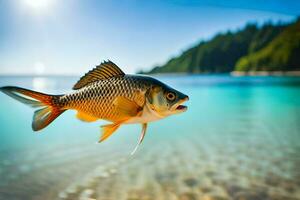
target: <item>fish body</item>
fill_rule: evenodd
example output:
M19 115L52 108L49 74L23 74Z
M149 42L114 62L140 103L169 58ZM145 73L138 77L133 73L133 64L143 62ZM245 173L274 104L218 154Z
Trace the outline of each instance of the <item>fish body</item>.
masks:
M154 84L155 80L150 77L134 75L126 75L123 77L113 77L109 79L101 80L84 87L69 94L61 96L59 100L63 109L72 109L90 116L96 119L103 119L108 121L115 122L129 118L126 116L122 115L122 113L114 103L115 99L118 97L124 97L129 100L136 103L140 108L144 107L146 99L145 94L150 87ZM147 115L145 108L143 115L134 118L140 122L148 122L147 119L151 121L156 119L151 115ZM135 123L135 120L131 119L124 122Z
M139 141L141 143L145 135L147 127L147 123L161 119L171 115L186 111L187 107L180 104L188 100L188 96L149 76L135 75L127 75L116 65L110 61L102 63L98 66L83 76L73 87L74 91L70 93L61 95L50 95L37 92L22 88L9 86L0 88L1 91L18 100L33 107L41 108L34 112L32 127L35 132L42 129L51 123L54 119L67 110L77 110L77 118L83 121L92 122L101 119L112 122L110 124L102 126L102 134L100 141L104 140L117 130L122 124L139 123L143 125L142 134Z

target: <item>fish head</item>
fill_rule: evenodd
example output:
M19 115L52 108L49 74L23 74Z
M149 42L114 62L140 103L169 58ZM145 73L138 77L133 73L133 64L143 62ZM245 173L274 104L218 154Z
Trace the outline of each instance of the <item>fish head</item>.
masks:
M187 110L187 106L181 105L185 102L189 100L188 96L170 87L162 83L161 84L153 85L149 90L146 95L147 95L147 103L151 109L157 113L159 115L163 117L166 117L170 115L177 114L184 112Z

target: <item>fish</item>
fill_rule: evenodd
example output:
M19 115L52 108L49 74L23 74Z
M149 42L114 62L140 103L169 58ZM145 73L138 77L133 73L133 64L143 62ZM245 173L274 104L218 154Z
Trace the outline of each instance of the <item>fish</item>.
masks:
M80 120L86 122L94 122L98 120L104 120L111 123L101 126L102 132L99 142L103 141L110 137L122 124L142 124L142 131L139 140L132 154L135 152L144 139L149 122L157 121L172 115L185 112L188 107L182 104L190 99L188 96L156 79L150 76L125 74L116 64L109 60L101 63L81 77L79 81L72 87L73 91L66 94L55 95L47 94L15 86L8 86L0 87L0 91L21 102L37 109L34 113L32 123L32 127L33 131L39 131L47 126L59 116L67 110L73 110L77 111L76 117Z

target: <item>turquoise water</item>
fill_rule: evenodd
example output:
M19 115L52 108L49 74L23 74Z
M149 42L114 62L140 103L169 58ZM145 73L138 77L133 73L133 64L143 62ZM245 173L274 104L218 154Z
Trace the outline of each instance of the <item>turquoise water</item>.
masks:
M12 99L4 94L0 94L0 138L0 199L76 199L80 198L109 199L193 199L201 198L246 199L299 199L300 195L300 87L300 78L292 77L232 77L226 75L218 76L162 76L158 78L190 96L188 112L150 124L145 140L134 156L129 155L137 142L141 129L140 125L125 125L108 140L100 144L96 144L100 135L100 126L106 122L84 123L76 119L74 110L66 112L45 129L37 133L31 130L32 109ZM76 81L77 77L0 77L0 86L15 85L55 94L67 92Z

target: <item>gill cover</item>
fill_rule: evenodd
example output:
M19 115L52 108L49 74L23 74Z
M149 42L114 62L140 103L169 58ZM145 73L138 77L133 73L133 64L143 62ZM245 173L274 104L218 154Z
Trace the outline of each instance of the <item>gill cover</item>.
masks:
M153 110L156 111L157 114L161 116L167 116L178 113L179 110L175 109L182 103L188 99L188 96L166 85L162 83L160 85L156 85L152 86L146 94L147 102L149 103L149 107Z

